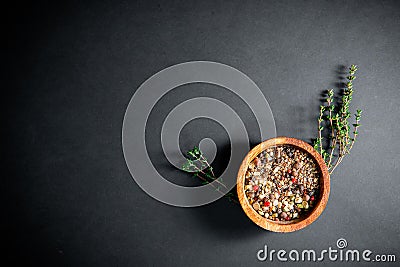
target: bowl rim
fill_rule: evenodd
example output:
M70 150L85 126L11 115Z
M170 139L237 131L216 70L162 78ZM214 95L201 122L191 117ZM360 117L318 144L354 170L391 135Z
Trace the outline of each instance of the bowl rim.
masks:
M330 177L328 169L321 155L309 144L301 140L294 138L281 136L266 140L262 142L249 151L243 160L238 172L237 179L237 190L239 201L243 210L250 219L259 226L264 229L275 232L291 232L299 230L311 224L321 215L327 204L330 192ZM321 189L319 198L316 205L310 213L308 213L306 217L291 221L286 222L274 221L267 219L256 212L249 203L245 193L244 186L245 176L249 163L259 154L263 151L272 146L276 146L279 145L291 145L306 151L316 162L320 170L322 176L320 180Z

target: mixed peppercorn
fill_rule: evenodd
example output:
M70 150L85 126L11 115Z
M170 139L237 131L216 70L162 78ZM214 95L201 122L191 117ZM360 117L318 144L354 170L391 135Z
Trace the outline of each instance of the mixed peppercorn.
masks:
M245 185L245 192L249 202L256 212L268 219L279 221L289 221L298 218L313 208L316 203L320 187L319 183L320 173L314 160L304 151L292 146L286 145L278 145L280 146L271 147L259 154L249 165L246 174Z

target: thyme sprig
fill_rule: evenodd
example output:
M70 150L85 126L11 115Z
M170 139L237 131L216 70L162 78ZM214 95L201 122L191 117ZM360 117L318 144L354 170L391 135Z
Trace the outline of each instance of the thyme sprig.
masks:
M228 189L223 183L222 177L218 180L215 175L212 167L209 163L207 159L203 154L199 148L196 146L187 152L187 156L186 161L182 166L182 170L193 174L193 176L199 178L202 182L203 185L207 184L211 184L215 189L215 190L219 192L226 197L232 202L239 203L238 198L235 191L233 190L225 194L221 191L221 187ZM213 184L214 180L218 185Z
M345 156L349 154L358 136L358 128L361 126L360 121L362 110L358 109L355 114L355 121L352 134L350 132L351 125L349 121L351 113L350 112L350 106L354 92L353 87L353 82L356 78L355 74L357 70L357 65L351 65L348 73L347 82L340 102L336 107L334 103L334 93L333 89L328 90L326 101L327 105L321 105L320 108L318 122L318 136L314 144L314 148L322 155L327 165L329 172L332 173L342 161ZM328 148L324 150L323 137L324 123L329 126L329 137L327 142Z

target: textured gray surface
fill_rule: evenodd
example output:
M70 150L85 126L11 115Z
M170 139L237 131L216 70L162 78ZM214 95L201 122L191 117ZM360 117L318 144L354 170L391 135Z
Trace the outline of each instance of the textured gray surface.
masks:
M323 249L334 245L339 237L346 238L350 248L369 249L378 253L398 253L400 241L399 180L399 152L400 50L400 4L395 1L238 1L180 1L160 2L100 1L96 3L38 4L10 11L14 32L8 42L12 50L7 54L10 92L5 111L5 158L2 163L9 174L3 178L6 182L6 231L12 237L9 246L14 259L61 265L80 266L126 266L130 265L183 266L241 266L274 264L256 262L256 252L266 244L275 249ZM306 229L291 234L278 234L264 231L249 221L239 207L222 200L203 207L187 209L167 206L149 197L135 184L126 167L121 148L121 127L125 109L136 88L154 73L170 65L191 60L209 60L228 64L242 71L255 81L268 99L275 117L278 135L293 136L307 141L315 136L320 91L337 86L339 66L354 63L360 65L353 105L364 110L358 144L332 177L330 202L321 217ZM246 122L253 145L257 143L259 134L249 109L236 97L223 89L207 85L189 85L185 90L178 88L163 98L150 118L149 152L155 165L170 180L180 184L188 184L188 177L170 167L162 156L159 138L160 125L169 110L182 101L194 96L215 97L234 107ZM219 149L215 166L220 172L226 164L227 135L219 126L207 120L197 120L186 126L181 137L182 149L186 149L205 136L214 137Z

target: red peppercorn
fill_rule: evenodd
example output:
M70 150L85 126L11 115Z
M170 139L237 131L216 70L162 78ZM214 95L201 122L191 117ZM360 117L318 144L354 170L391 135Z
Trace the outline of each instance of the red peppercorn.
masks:
M312 201L314 201L315 198L313 197L315 196L311 196L310 199Z
M259 187L256 185L254 185L253 188L254 191L258 191Z
M288 172L290 175L292 171L291 170L290 168L287 172Z
M270 205L270 203L271 202L268 201L264 202L264 206L267 207L271 206Z
M297 179L296 178L292 178L291 182L292 180L292 183L297 183Z
M286 216L286 220L289 221L290 219L289 215L287 218Z

